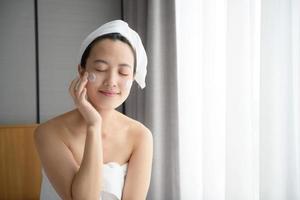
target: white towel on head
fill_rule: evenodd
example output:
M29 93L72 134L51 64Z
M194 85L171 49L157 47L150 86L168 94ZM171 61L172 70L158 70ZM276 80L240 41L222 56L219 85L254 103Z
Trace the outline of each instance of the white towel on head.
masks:
M121 20L115 20L110 22L106 23L88 35L84 40L81 46L79 53L78 60L78 64L80 64L82 56L85 50L92 41L98 37L106 34L113 33L119 33L127 39L130 43L134 49L136 53L136 71L135 78L136 82L140 85L141 88L144 88L146 84L145 85L145 80L147 72L147 55L141 40L139 36L134 30L129 27L127 23Z

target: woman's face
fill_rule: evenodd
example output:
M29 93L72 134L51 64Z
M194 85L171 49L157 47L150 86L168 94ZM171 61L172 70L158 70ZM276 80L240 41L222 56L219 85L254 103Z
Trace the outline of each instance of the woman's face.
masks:
M134 61L134 56L132 51L129 45L119 40L103 39L95 44L91 50L88 58L87 59L85 68L89 75L94 74L88 82L86 88L87 86L87 94L90 101L96 108L101 109L107 109L115 108L122 104L127 98L129 94L134 75L133 73Z

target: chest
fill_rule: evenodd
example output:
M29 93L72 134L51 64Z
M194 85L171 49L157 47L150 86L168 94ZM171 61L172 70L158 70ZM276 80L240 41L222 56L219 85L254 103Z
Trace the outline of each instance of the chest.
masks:
M103 161L105 163L112 162L116 162L121 164L124 163L128 162L129 159L131 155L133 149L133 145L132 140L129 133L124 132L120 131L114 131L116 132L104 133L101 134L102 143ZM68 141L69 146L74 158L78 164L79 165L80 165L83 157L85 145L86 133L84 134L80 133L82 134L73 134L73 136L69 138L69 143Z

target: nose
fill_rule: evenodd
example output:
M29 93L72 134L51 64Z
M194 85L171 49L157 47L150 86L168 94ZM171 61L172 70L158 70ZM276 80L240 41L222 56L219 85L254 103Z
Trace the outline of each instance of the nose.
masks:
M112 87L116 87L117 83L117 74L115 72L111 71L109 72L108 72L104 81L104 85L107 86Z

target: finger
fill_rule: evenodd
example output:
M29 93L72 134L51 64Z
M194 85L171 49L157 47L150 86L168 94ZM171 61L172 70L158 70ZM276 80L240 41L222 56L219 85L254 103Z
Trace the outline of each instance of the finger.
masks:
M73 98L74 97L75 97L74 89L78 81L78 77L75 77L77 78L73 79L69 87L69 92Z
M79 92L80 95L81 93L83 88L86 86L88 73L86 71L81 79L80 84L78 84L77 88Z
M76 80L76 78L72 80L70 85L69 86L68 90L71 95L72 97L73 95L72 89L74 84Z
M81 76L76 83L74 89L76 91L78 91L79 86L81 82Z
M86 100L86 99L85 96L86 98L87 89L85 88L83 88L82 93L80 95L80 101Z
M75 90L77 83L78 85L80 81L80 77L76 77L72 83L70 87L70 93L72 97L75 104L76 105L78 105L79 101L78 103L78 95L76 90Z
M76 78L72 80L70 85L69 86L69 91L71 91L75 84L77 80L77 76Z
M79 88L81 83L83 82L80 80L79 80L76 85L74 91L74 93L77 99L81 98L80 97L81 92L82 94L82 89Z

